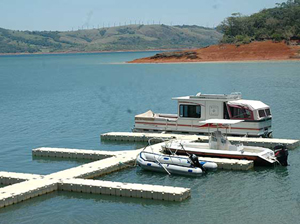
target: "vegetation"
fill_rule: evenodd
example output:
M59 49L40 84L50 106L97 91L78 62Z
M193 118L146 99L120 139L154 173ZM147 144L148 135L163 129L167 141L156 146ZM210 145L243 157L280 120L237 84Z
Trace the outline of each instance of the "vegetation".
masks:
M280 41L284 40L288 41L292 38L300 40L300 0L289 0L286 2L281 4L277 4L276 8L265 9L261 11L250 16L243 16L239 13L235 13L230 17L224 20L216 29L224 34L223 39L220 41L223 43L241 43L246 44L253 40L260 41L265 40L269 40Z
M131 25L125 26L97 29L83 30L62 32L54 31L15 31L0 28L0 53L23 53L46 52L64 52L83 51L140 50L163 49L194 48L202 47L218 43L222 37L220 33L214 29L207 28L196 26L177 26L155 25Z

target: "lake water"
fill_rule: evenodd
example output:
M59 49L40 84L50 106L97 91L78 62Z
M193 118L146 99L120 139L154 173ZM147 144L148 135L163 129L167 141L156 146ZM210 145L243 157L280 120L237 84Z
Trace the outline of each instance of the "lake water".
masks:
M54 159L32 159L31 149L43 146L54 147L112 150L136 149L144 145L139 143L130 143L100 142L100 133L115 131L130 131L134 124L134 115L151 109L156 112L176 113L176 102L170 99L175 96L192 95L198 92L207 93L229 93L238 91L242 92L244 98L260 100L272 107L274 137L299 139L300 107L300 62L199 63L195 64L126 64L122 62L151 55L156 52L135 52L127 53L74 54L66 55L14 56L0 56L0 171L23 172L41 174L47 174L79 165L87 161L78 161ZM229 171L211 172L199 178L193 178L145 172L135 168L129 169L99 178L105 180L177 186L192 188L192 198L180 203L75 193L57 192L38 197L15 205L0 209L0 223L227 223L299 223L300 215L300 161L299 148L290 152L289 167L259 168L245 172Z

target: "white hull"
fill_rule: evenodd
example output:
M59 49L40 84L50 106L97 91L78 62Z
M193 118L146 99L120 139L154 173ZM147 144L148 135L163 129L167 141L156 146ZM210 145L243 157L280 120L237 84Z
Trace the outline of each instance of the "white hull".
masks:
M141 152L137 159L137 161L138 165L147 170L161 172L168 172L172 174L195 176L201 175L203 172L202 168L197 167L193 167L189 159L184 157L164 155L146 152ZM200 162L202 166L206 169L216 169L218 165L212 162Z
M178 118L177 115L163 114L156 114L156 116L152 118L146 116L142 117L135 117L135 126L133 130L135 132L164 132L184 134L197 134L202 135L211 133L217 130L217 126L205 126L199 124L200 121L204 121L206 119L196 119ZM228 135L237 136L245 136L254 137L267 136L272 133L271 126L271 119L267 119L263 121L258 121L244 122L240 124L234 126L229 129L219 127L219 130Z
M228 149L224 150L214 149L210 147L209 143L193 143L186 141L176 141L178 140L170 142L172 143L164 147L165 151L170 151L175 152L178 154L185 154L187 153L205 157L205 156L210 157L228 158L233 159L242 159L253 160L256 165L274 165L277 161L275 155L273 151L269 149L260 147L244 146L238 146L230 145Z

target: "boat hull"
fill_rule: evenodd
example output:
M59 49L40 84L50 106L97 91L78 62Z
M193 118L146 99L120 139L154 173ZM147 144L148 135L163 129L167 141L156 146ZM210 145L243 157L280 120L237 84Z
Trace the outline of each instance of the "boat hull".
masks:
M141 152L137 159L137 164L143 169L151 171L168 173L172 174L192 176L198 176L204 173L205 170L213 170L217 169L217 164L213 162L205 161L200 161L196 160L200 163L199 166L192 165L191 159L187 157L181 157L174 155L171 156L167 155L148 152Z
M167 171L171 174L181 175L188 176L199 176L203 174L203 172L201 168L195 167L187 167L174 165L168 164L160 164L156 162L151 161L147 161L143 159L143 158L139 156L137 160L137 163L142 169L150 171L158 172L167 173Z
M162 132L178 134L191 134L206 135L213 132L217 130L217 127L213 125L200 125L199 122L206 119L186 118L181 118L174 114L153 114L155 115L150 117L146 112L145 114L137 115L135 118L135 124L132 132L147 132L151 133L156 132ZM235 125L228 130L227 128L223 127L218 127L221 132L231 136L237 136L260 137L272 137L272 117L261 120L244 121L243 123Z
M209 152L205 152L201 151L193 150L192 151L187 149L185 150L180 149L168 148L168 150L166 150L166 154L169 151L175 152L180 155L194 154L198 156L205 157L227 158L230 159L250 160L252 160L254 161L254 165L259 166L273 166L275 163L275 161L270 161L266 160L258 155L249 155L240 153L238 154L233 154L219 153L218 150L214 150L217 151L213 153Z
M191 161L187 156L183 157L181 157L174 155L171 156L169 155L158 154L149 152L143 152L142 154L142 158L147 161L157 162L163 164L167 164L180 166L185 167L192 167ZM213 170L217 169L217 164L213 162L207 161L199 161L200 164L207 170Z

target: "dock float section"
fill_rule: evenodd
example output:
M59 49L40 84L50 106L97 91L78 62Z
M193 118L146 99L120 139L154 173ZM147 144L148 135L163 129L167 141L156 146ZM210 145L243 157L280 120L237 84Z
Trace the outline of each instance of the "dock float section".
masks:
M175 139L180 139L187 140L204 142L208 142L209 138L208 136L196 135L169 134L157 133L148 133L126 132L112 132L106 133L101 135L101 141L122 141L141 142L145 142L149 140L149 139L153 139L153 142L158 142L170 140ZM282 144L286 145L288 149L294 149L299 147L299 140L287 139L263 138L254 138L238 137L234 137L228 136L229 141L234 144L240 144L240 143L251 146L257 146L264 147L272 149L277 145Z
M60 149L41 148L33 150L33 155L37 155L41 156L45 151L48 157L73 158L81 157L94 160L91 155L95 155L99 158L101 155L104 159L95 161L76 167L54 173L47 175L42 175L6 172L0 172L0 185L9 185L1 188L0 189L0 208L5 207L44 194L59 190L100 194L151 199L171 201L181 201L190 197L191 193L189 188L143 184L127 183L114 182L110 181L92 180L82 179L85 178L93 178L130 167L135 161L137 155L139 154L140 150L108 152L102 151L93 152L92 150L87 150L83 151L74 149L67 150L67 149L58 150ZM62 155L67 155L70 157L63 157Z
M94 160L93 155L99 156L106 152L101 151L97 150L84 150L85 153L81 153L81 150L77 149L70 149L50 148L45 147L39 148L33 150L32 152L34 156L45 157L56 158L79 159L87 159ZM202 161L208 161L217 163L218 169L231 170L248 170L254 167L253 161L248 160L230 159L223 158L201 157L197 157ZM155 153L160 154L160 150L162 143L157 143L159 144L152 145L151 148L147 147L145 151L151 151ZM129 153L134 153L133 163L135 161L136 157L142 149L132 151L123 151L124 154ZM118 154L110 151L109 153L113 155L114 154ZM102 169L101 173L102 171L110 169ZM109 160L105 160L109 163L110 165ZM103 173L100 174L103 175Z
M31 174L18 173L4 172L0 172L0 184L4 185L11 184L18 181L26 176L27 179L20 183L5 187L0 188L0 208L8 206L38 196L58 190L63 191L77 192L94 194L98 194L119 196L128 197L149 199L171 201L181 201L189 197L190 197L190 188L185 188L164 186L143 184L137 184L116 182L96 180L78 179L72 178L58 179L50 178L46 175L39 179L37 179ZM32 177L28 176L32 175Z

